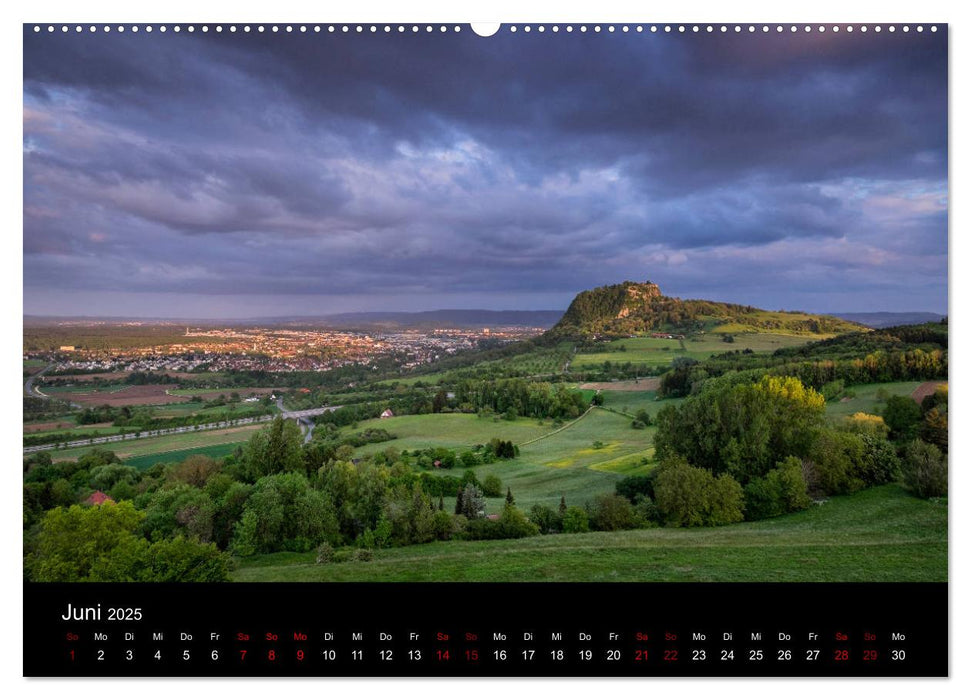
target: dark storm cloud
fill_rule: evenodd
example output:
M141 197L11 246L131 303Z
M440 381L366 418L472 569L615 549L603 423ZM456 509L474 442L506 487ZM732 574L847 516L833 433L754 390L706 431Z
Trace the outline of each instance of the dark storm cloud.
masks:
M519 294L525 307L569 297L577 289L627 278L654 278L673 294L745 300L773 307L808 305L825 285L829 309L854 307L861 279L892 305L920 289L919 305L941 311L946 305L946 40L943 34L660 35L503 33L488 40L463 34L145 34L35 34L27 29L24 48L25 308L42 312L75 290L112 294L279 295L280 313L289 313L285 296L318 295L322 311L340 307L342 298L371 297L374 307L449 306L451 299L477 299L486 307L492 294Z

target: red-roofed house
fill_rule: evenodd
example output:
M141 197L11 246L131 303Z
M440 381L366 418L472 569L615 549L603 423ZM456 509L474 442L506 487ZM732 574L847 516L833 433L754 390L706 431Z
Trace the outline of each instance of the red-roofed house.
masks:
M85 502L88 505L100 505L107 502L114 503L113 499L112 499L100 490L93 493Z

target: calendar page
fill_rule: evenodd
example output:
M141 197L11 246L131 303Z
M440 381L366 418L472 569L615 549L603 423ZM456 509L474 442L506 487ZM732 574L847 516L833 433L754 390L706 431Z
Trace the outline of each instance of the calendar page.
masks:
M23 556L25 676L347 676L867 677L948 676L948 24L663 23L383 24L218 23L23 25Z

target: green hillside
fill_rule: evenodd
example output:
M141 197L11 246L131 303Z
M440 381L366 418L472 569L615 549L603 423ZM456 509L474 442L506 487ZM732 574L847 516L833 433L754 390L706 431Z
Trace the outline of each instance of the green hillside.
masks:
M607 337L619 337L650 332L693 333L704 332L721 333L768 332L803 335L831 335L861 330L862 326L830 316L787 311L769 311L750 306L702 300L686 300L664 296L658 286L651 282L639 283L627 281L620 284L605 286L578 293L560 321L544 335L547 339Z
M375 551L374 561L316 564L314 554L279 553L242 559L232 578L238 581L752 581L866 581L947 581L947 505L914 498L897 485L887 485L836 498L803 512L762 521L712 528L673 529L669 528L533 537L515 541L443 542Z

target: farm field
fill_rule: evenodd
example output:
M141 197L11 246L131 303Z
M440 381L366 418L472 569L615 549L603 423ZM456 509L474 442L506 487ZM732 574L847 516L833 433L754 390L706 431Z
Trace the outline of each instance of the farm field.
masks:
M43 387L43 392L61 399L75 402L85 406L98 406L107 404L112 407L162 404L184 402L182 397L169 395L167 391L176 387L171 384L150 384L148 385L109 385L96 389L81 389L77 386L69 387Z
M59 431L76 427L76 424L73 415L66 415L54 420L27 422L23 423L23 430L24 434L31 434L41 432Z
M563 341L552 347L538 348L529 352L504 358L478 362L474 367L474 371L488 371L494 368L498 368L504 373L528 376L544 376L561 373L574 356L575 344L571 341Z
M421 382L427 385L434 385L445 376L446 372L438 372L427 374L404 377L373 382L373 386L386 386L396 384L408 386L412 386L417 383Z
M206 400L217 398L222 395L228 397L233 393L237 393L240 397L244 398L254 395L262 396L273 394L275 390L273 388L261 387L229 387L221 389L179 388L170 389L168 393L173 396L184 397L198 396Z
M48 361L37 359L23 360L23 375L26 376L38 373L48 365Z
M233 442L180 450L174 450L166 452L150 454L125 459L125 464L141 469L149 468L157 463L170 463L181 462L190 456L202 454L214 458L220 458L231 454L241 443Z
M660 377L644 377L638 379L632 380L605 382L589 382L581 384L576 388L583 390L594 390L622 392L632 392L657 391L660 387Z
M274 403L267 407L263 407L258 403L242 403L231 405L216 406L205 408L202 403L192 402L169 404L156 408L153 415L158 418L180 417L190 415L206 416L211 415L222 415L228 410L243 411L261 407L261 413L267 414L279 412L277 407Z
M123 383L113 383L96 386L56 385L42 387L42 391L46 394L55 395L75 394L79 395L98 394L114 394L130 386Z
M822 339L829 336L811 336L768 333L744 333L740 332L733 343L724 342L720 335L687 337L683 340L647 337L624 338L608 342L602 352L576 354L572 365L574 369L596 368L608 361L614 364L634 364L661 365L668 364L676 357L687 357L701 361L712 355L730 351L750 349L754 352L771 352L779 348L803 345L811 341Z
M947 380L941 380L939 381L932 381L924 382L911 393L911 398L915 400L916 402L921 403L929 396L934 395L937 391L943 387L946 389L947 385Z
M95 446L113 451L123 461L130 457L138 457L163 453L178 450L191 451L216 445L233 445L246 442L253 433L266 426L262 424L255 424L230 428L189 433L170 435L154 438L139 439ZM92 445L50 452L55 461L70 459L76 459L92 449Z
M344 428L341 434L350 434L372 428L381 428L397 436L395 440L363 446L357 449L355 454L362 455L382 451L389 447L412 450L430 447L445 447L451 449L466 449L478 444L484 444L494 437L512 441L517 444L548 433L553 429L549 423L541 426L536 419L519 419L515 421L495 420L469 414L440 414L408 415L382 419L373 419L359 422L356 428Z
M809 510L769 520L712 528L684 529L661 528L620 532L538 536L514 541L444 542L375 551L373 561L316 565L314 553L264 555L241 560L232 578L237 581L500 581L517 582L550 581L627 581L722 582L745 581L816 582L947 581L947 505L914 498L897 485L887 485L832 499Z
M61 436L106 435L115 434L123 432L134 432L138 428L126 427L119 427L111 425L99 424L77 426L70 424L63 429L50 430L29 432L25 430L25 435L29 435L34 438L39 438L49 436Z
M831 416L848 416L858 412L877 414L882 412L885 402L877 398L877 394L882 391L890 395L897 395L910 396L913 391L923 383L919 381L903 382L862 385L847 387L847 391L855 394L853 398L843 399L827 402L826 407L826 415Z
M243 398L253 395L262 396L272 394L275 389L262 387L249 387L217 389L181 389L175 384L151 384L141 385L107 384L98 386L56 386L42 387L41 391L48 395L64 400L73 401L85 406L98 406L107 404L114 407L125 406L179 404L187 404L187 398L197 396L205 400L211 400L223 396L228 397L234 392Z

